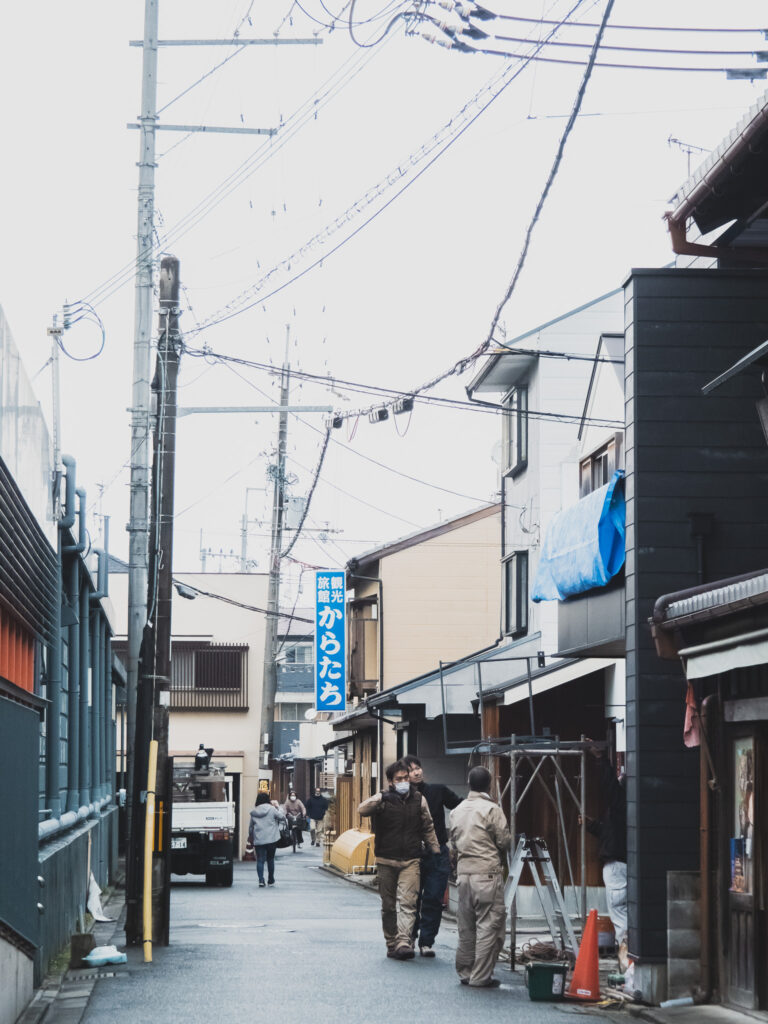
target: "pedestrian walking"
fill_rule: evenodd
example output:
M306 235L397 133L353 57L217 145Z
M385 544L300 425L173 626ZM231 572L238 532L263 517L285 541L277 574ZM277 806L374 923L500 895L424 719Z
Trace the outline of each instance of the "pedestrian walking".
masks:
M419 888L419 864L424 847L436 855L440 850L426 799L409 783L409 767L400 759L386 768L387 788L359 804L358 813L364 817L371 817L374 834L374 850L381 903L382 927L389 957L401 960L413 959L414 955L412 936Z
M402 759L409 767L409 781L426 799L432 818L440 851L438 855L426 850L420 862L420 883L413 936L414 942L418 942L419 953L423 957L435 957L434 944L441 923L444 897L450 872L447 831L445 821L445 809L451 810L459 805L462 798L443 784L426 782L421 762L415 755L407 755Z
M309 822L311 845L321 845L322 836L324 831L324 819L329 806L329 802L327 798L323 796L319 787L316 787L312 796L308 798L306 806L307 815Z
M627 856L625 775L616 771L616 767L600 748L591 745L590 751L600 762L601 793L605 811L599 820L584 816L587 830L599 840L598 852L601 862L608 912L615 932L620 970L625 971L629 964L627 942Z
M502 857L511 845L511 837L502 809L490 798L491 774L485 767L477 766L468 773L470 795L452 812L449 831L450 851L456 864L459 894L457 922L458 926L458 943L455 962L461 983L476 988L498 987L500 981L492 975L504 942L505 922L504 884L502 873Z
M291 790L284 804L283 808L292 831L295 840L294 851L295 852L296 845L303 846L303 830L306 824L306 809L304 805L298 798L295 790Z
M274 869L275 853L280 835L280 825L286 821L285 814L279 807L275 808L267 792L260 792L257 796L254 809L250 813L250 821L248 838L255 850L259 887L271 886L275 884ZM268 881L264 881L264 866L266 862Z

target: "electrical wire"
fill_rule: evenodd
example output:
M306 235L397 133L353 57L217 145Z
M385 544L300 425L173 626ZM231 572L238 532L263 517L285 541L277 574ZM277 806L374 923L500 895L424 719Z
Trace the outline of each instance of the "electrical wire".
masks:
M728 27L670 26L631 25L615 23L605 27L607 31L614 30L662 32L691 33L707 33L720 34L739 33L744 34L763 33L766 28L747 27L743 28L733 27ZM501 20L521 21L526 23L547 24L558 24L557 22L543 18L536 18L492 12L495 17ZM601 27L599 22L592 23L566 20L563 24L567 27L581 27L595 29Z
M356 52L346 59L313 94L303 101L283 123L276 141L267 139L225 179L194 206L158 240L158 248L167 247L189 231L271 159L307 124L314 120L317 112L329 103L360 74L380 50L365 54ZM122 267L88 294L85 298L96 304L100 304L134 278L136 263L155 250L153 246Z
M613 51L631 53L655 53L679 56L739 56L750 57L754 56L754 51L736 50L682 49L678 48L646 47L602 44L601 49L605 51ZM591 43L557 40L552 40L546 45L557 48L591 49ZM525 43L529 42L527 38L504 36L496 34L493 38L503 42Z
M284 611L272 611L256 606L245 603L229 597L204 590L180 579L173 577L172 583L176 586L180 586L186 589L194 591L196 595L208 597L242 609L259 613L272 617L284 617ZM304 617L298 616L294 616L294 621L305 622L314 624L314 620Z
M550 191L559 171L566 144L578 116L608 21L614 4L614 0L607 0L602 19L595 38L586 69L578 90L571 114L562 134L550 172L527 229L521 251L510 283L494 315L483 347L487 350L492 340L502 312L514 291L525 263L533 233Z
M411 398L415 401L436 406L499 415L509 412L507 407L498 403L463 400L388 388L378 385L369 385L351 382L338 378L292 369L293 377L344 390L382 396L382 401L369 408L373 410L398 398ZM188 348L185 353L192 357L201 357L217 362L231 369L231 364L259 370L274 376L279 375L279 369L272 365L233 356L227 356L209 349L196 349ZM534 420L560 420L567 423L580 423L583 418L579 415L528 409L528 418ZM586 421L595 426L622 426L617 421L589 416ZM335 413L336 417L346 420L355 419L366 414L366 410L352 410ZM274 401L271 397L257 388L248 378L237 375L269 400ZM536 350L509 349L511 352L522 351L539 354ZM585 361L594 362L594 357L578 356ZM564 355L568 360L577 356ZM558 353L548 353L555 357L560 357Z
M675 72L725 74L734 69L729 68L679 65L630 64L617 62L597 61L594 66L601 68L616 70L628 70L662 72ZM467 47L465 43L459 46L453 45L457 48L461 48L463 52L469 52L491 56L497 56L514 59L523 58L522 54L499 49ZM590 61L581 61L537 55L529 59L539 62L580 67L590 67ZM737 70L754 71L754 78L765 78L767 73L765 68L746 68Z
M283 552L279 553L281 558L285 557L290 553L299 537L305 522L316 486L322 469L330 438L331 429L329 426L326 430L321 450L311 484L305 502L301 517L293 536L290 542Z
M329 250L324 251L317 259L269 292L233 309L234 305L245 295L253 294L278 268L274 268L258 282L239 297L229 302L221 312L215 313L204 321L202 328L212 328L228 321L269 300L322 264L361 232L391 205L434 164L503 93L528 65L534 55L517 55L518 64L507 68L492 81L501 83L497 91L493 92L488 100L479 107L478 111L450 134L445 143L440 140L440 147L422 168L414 173L393 195L353 230ZM462 115L473 103L478 106L478 97L489 90L491 86L487 86L462 108ZM535 42L536 52L540 51L556 29L546 39ZM568 13L572 13L586 1L578 0ZM300 252L282 262L290 268L291 260L299 257ZM328 237L327 230L315 237L321 241ZM380 195L379 186L369 190L366 196L375 191ZM398 169L406 163L415 163L412 155L408 161L403 161ZM454 118L441 131L454 126ZM351 209L356 210L362 205L359 200ZM433 148L428 148L427 153L435 152Z

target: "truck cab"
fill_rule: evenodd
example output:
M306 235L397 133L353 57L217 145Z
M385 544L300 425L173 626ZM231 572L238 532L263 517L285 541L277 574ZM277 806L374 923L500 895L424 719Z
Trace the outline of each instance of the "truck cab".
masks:
M222 763L209 763L202 767L190 763L176 762L173 769L173 795L171 851L171 871L176 874L202 874L209 885L218 884L229 887L233 880L235 809L232 799L232 783Z

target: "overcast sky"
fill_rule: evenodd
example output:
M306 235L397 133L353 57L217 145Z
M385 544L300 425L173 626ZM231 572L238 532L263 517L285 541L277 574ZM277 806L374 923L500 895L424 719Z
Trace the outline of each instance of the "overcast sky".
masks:
M376 46L357 47L342 19L332 32L323 27L342 6L318 0L240 0L215 5L197 0L160 0L160 38L317 38L320 46L159 48L159 123L279 128L275 137L159 132L156 205L159 248L180 258L188 347L279 366L288 329L290 364L302 371L405 391L424 383L478 347L506 287L583 74L583 66L533 61L512 80L510 58L452 52L404 31L402 20ZM143 35L143 2L41 0L4 7L0 47L4 124L0 301L44 408L50 408L47 327L66 301L91 300L106 326L105 350L91 362L62 361L62 445L76 459L91 509L110 516L112 549L125 558L132 357L138 132L125 127L138 116L142 51L127 44ZM663 265L673 258L661 217L678 185L762 94L766 83L727 80L725 74L597 67L514 296L502 318L507 339L621 285L630 267ZM308 519L313 531L293 549L300 561L323 567L493 498L497 484L491 450L501 428L495 415L418 406L413 414L375 425L352 417L333 437ZM276 415L185 418L178 426L176 569L198 569L200 547L240 554L240 526L248 494L249 556L265 569L269 511L266 469L276 447ZM613 28L603 40L611 46L717 51L712 54L602 51L606 63L717 68L759 66L750 53L766 45L762 33L650 32ZM260 404L278 399L278 379L260 369L222 364L189 354L182 358L180 404ZM703 4L616 0L612 25L762 28L765 3ZM294 495L307 493L322 441L323 416L311 412L289 423L289 470ZM294 403L332 405L347 413L371 406L371 395L304 384L291 392ZM494 12L560 20L574 3L488 1ZM529 21L477 22L497 36L538 40L552 28ZM94 353L101 339L96 327L82 323L63 338L69 352L81 357ZM595 29L561 28L553 40L590 43ZM358 0L354 14L360 22L381 13L382 0ZM546 47L545 56L584 61L588 49ZM586 1L574 17L599 22L605 4ZM357 29L358 41L374 41L387 21L379 19ZM463 398L468 375L442 385L439 394ZM236 559L209 559L208 569L236 570ZM496 39L490 47L520 53L526 44ZM510 82L482 114L478 110L498 91L505 70ZM465 128L445 152L433 144ZM451 16L432 5L425 10L438 19ZM670 136L694 148L689 155Z

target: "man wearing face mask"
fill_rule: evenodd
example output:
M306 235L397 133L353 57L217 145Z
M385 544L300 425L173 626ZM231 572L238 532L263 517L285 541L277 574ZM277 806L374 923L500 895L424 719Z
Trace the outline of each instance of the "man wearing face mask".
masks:
M381 903L382 925L388 957L401 960L413 959L414 952L411 938L415 919L420 877L419 870L420 859L425 846L434 854L439 854L440 849L426 799L409 783L409 766L401 759L386 767L387 788L359 804L358 813L364 817L371 817L374 836L374 849Z

